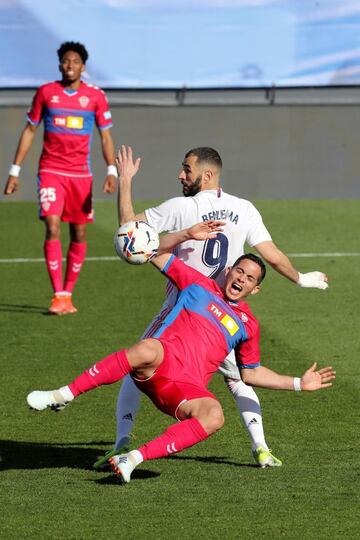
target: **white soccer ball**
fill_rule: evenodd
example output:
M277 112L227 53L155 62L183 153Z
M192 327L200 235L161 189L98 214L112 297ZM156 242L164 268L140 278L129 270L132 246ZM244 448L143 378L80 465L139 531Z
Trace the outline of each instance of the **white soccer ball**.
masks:
M123 260L131 264L144 264L151 260L158 252L159 242L159 237L156 231L147 223L143 221L131 221L121 226L115 234L114 241L115 249L119 257Z

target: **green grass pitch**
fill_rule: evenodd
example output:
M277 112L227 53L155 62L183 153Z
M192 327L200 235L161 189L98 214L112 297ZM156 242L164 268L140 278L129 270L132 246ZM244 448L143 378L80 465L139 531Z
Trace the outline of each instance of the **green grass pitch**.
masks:
M173 458L143 463L134 473L132 483L122 487L111 473L96 473L90 466L99 454L111 447L114 435L114 410L119 385L97 389L58 414L29 412L25 400L28 391L61 386L102 356L135 342L162 303L165 280L151 266L135 267L116 261L86 262L73 297L79 313L60 318L45 315L52 294L43 262L0 264L0 322L1 382L0 453L1 538L107 539L112 538L147 539L293 539L357 538L359 527L359 411L360 321L359 256L335 256L331 253L360 253L359 228L360 201L260 201L256 202L275 241L287 253L329 253L325 256L293 257L293 262L302 272L318 269L328 272L332 286L326 291L300 289L269 269L262 292L250 301L261 323L263 363L278 371L300 376L312 361L335 366L338 374L333 388L311 395L259 390L267 439L276 456L283 460L283 468L261 470L254 466L247 437L221 377L215 376L210 386L224 406L226 422L222 432ZM38 222L35 203L0 203L0 258L42 258L43 225ZM89 228L89 256L114 256L112 240L116 225L115 202L97 202L95 224ZM134 447L157 435L171 422L144 397L134 432ZM63 228L63 241L67 244L67 230ZM138 205L138 210L149 205L149 201Z

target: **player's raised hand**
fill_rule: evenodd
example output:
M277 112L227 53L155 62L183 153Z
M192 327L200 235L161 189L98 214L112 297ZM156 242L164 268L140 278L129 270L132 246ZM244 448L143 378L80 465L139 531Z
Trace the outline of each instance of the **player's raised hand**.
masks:
M122 145L117 154L116 163L117 168L119 177L123 178L132 179L132 177L136 175L140 167L141 158L136 158L135 163L133 158L132 147L130 146L126 147L125 145Z
M4 193L5 195L9 195L14 193L19 190L20 185L20 181L18 177L16 176L12 176L10 175L5 186Z
M319 389L326 388L332 386L332 383L330 382L336 378L336 373L331 366L326 367L320 369L316 371L317 363L315 362L304 374L301 378L301 390L308 391L314 391Z
M201 222L193 226L188 229L188 233L190 238L196 240L206 240L212 238L216 238L218 232L222 232L224 227L225 223L224 221L210 220L209 221Z

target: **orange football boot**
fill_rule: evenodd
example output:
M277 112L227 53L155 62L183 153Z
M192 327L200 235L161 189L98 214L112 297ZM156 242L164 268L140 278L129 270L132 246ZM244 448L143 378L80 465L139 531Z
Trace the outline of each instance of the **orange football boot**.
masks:
M49 313L56 315L63 315L67 313L67 308L68 304L67 301L67 297L62 294L55 294L52 299L51 304L51 305L48 310Z
M77 312L77 308L73 305L72 300L72 295L70 294L71 295L67 295L63 298L65 298L66 308L66 313L75 313Z

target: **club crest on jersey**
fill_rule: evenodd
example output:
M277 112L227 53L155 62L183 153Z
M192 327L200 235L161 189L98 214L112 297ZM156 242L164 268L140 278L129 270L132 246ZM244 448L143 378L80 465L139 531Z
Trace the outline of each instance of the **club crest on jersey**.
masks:
M244 313L242 311L241 315L241 319L244 323L248 322L248 316Z
M86 108L90 101L90 99L86 96L82 96L80 97L79 98L79 102L81 106L81 107Z
M221 308L212 302L208 305L207 310L215 316L220 322L224 326L231 336L234 336L239 329L239 327L235 320L227 314L223 312Z

